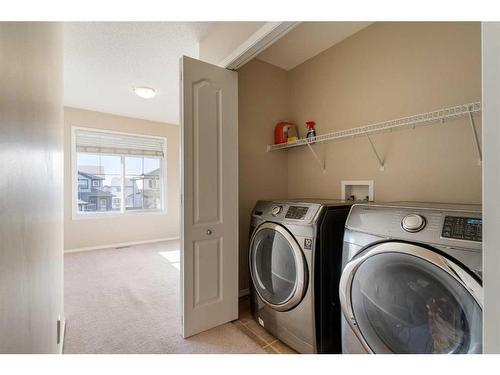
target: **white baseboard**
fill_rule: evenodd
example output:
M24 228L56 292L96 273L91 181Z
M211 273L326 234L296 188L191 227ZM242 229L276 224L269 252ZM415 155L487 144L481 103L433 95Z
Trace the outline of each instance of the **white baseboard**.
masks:
M250 294L250 292L249 288L245 288L247 289L243 289L239 291L239 298L246 296Z
M130 242L118 243L88 247L69 249L64 250L64 253L70 253L88 251L104 249L115 248L130 246L159 242L166 241L179 240L181 237L172 237L168 238L163 238L148 240Z

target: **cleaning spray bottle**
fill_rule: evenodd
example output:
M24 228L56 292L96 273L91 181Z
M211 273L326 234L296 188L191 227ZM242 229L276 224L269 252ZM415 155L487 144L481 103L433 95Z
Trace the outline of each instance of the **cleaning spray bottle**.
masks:
M307 121L306 124L307 129L308 129L306 137L308 139L315 138L316 136L315 125L317 124L313 121Z

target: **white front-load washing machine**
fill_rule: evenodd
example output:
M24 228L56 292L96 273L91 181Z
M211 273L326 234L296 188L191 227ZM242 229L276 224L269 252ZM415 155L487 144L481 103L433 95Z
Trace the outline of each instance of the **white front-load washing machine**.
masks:
M345 223L351 204L339 201L313 200L287 200L285 201L258 201L252 213L251 236L249 250L249 264L251 279L251 303L252 313L256 321L274 336L301 353L341 353L340 304L337 293L342 263L342 241Z
M480 206L412 203L391 204L357 204L352 207L346 225L343 250L344 266L340 282L339 291L342 310L342 349L344 353L482 353L482 317L483 291L481 278L482 268L482 215Z

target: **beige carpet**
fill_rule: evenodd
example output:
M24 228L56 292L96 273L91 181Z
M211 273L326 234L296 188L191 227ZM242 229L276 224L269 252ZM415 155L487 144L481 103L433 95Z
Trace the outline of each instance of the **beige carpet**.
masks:
M65 254L65 306L66 328L64 353L266 353L263 349L231 323L213 329L184 340L180 334L180 311L178 294L179 282L179 241L170 241L118 249L111 249Z

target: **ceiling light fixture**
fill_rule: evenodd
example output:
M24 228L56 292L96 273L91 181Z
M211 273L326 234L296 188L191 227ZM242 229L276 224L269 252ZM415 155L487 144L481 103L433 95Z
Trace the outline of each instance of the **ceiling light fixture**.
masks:
M133 90L136 95L142 98L147 99L153 98L156 94L157 93L155 89L148 87L134 87Z

